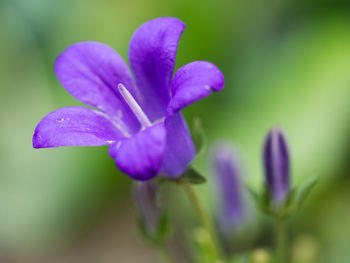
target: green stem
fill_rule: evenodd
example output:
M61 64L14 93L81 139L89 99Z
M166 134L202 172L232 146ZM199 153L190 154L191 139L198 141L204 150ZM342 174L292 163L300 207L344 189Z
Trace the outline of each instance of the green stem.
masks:
M195 190L191 184L181 182L181 183L184 187L194 207L200 222L202 226L208 233L212 244L213 250L217 259L221 258L221 252L218 239L214 230L214 228L211 221L206 213L200 200Z
M157 249L159 257L163 263L175 263L175 262L172 258L168 250L167 249L165 244L159 244L158 246L157 244Z
M288 232L286 219L281 217L277 217L279 218L276 218L276 252L277 262L280 263L289 263L288 244Z

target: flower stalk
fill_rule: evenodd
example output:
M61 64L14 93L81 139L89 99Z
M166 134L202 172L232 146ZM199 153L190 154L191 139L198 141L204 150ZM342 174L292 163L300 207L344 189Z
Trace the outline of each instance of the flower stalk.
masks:
M283 263L289 263L288 242L288 232L287 221L285 217L276 217L276 262Z
M180 184L184 186L185 189L190 200L194 207L199 220L203 228L209 235L212 248L215 254L216 259L221 259L221 251L218 239L212 223L209 217L205 211L203 206L195 190L191 184L180 182Z

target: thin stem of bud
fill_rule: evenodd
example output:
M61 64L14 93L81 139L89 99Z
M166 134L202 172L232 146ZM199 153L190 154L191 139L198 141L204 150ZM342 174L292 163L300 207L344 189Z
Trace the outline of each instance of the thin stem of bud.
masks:
M218 239L212 223L209 217L205 211L201 202L195 190L191 184L180 182L184 187L187 193L189 198L193 205L197 214L199 220L204 230L207 231L210 237L213 249L215 252L216 259L221 259L221 251Z
M286 218L282 217L276 217L276 257L277 261L275 262L284 263L289 263L288 241L288 232Z

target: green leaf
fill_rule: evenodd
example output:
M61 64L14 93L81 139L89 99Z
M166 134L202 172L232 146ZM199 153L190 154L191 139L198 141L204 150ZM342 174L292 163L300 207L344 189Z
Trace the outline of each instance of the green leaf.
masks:
M165 213L163 213L160 218L158 223L157 230L157 240L158 238L161 242L166 240L170 235L170 226L167 214Z
M266 187L265 186L261 199L261 205L264 211L270 211L271 203L270 193Z
M197 154L199 154L203 148L205 144L205 135L203 127L201 122L199 118L197 117L196 116L193 120L192 129L191 135L192 135L193 142L194 142Z
M191 167L189 168L188 168L180 179L182 182L192 184L201 184L206 183L207 179L203 176L197 171L193 168Z
M260 206L261 198L261 197L255 190L250 187L251 186L246 185L245 188L247 189L248 193L253 199L256 204Z
M305 199L307 198L316 184L318 180L316 179L314 179L299 187L298 191L298 195L297 199L298 207L300 207Z

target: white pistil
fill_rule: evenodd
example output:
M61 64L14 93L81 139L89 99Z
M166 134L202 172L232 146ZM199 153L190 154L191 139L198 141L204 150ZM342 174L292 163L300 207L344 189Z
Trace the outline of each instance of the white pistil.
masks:
M144 128L150 127L152 124L148 118L134 98L130 93L125 87L123 84L119 83L118 86L118 90L132 111L133 112L140 123Z

